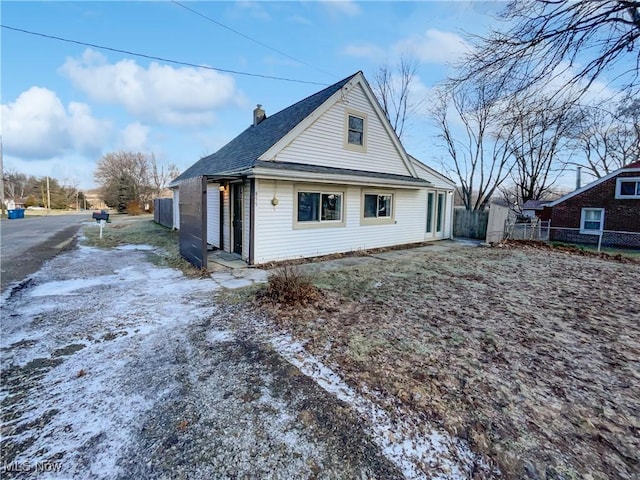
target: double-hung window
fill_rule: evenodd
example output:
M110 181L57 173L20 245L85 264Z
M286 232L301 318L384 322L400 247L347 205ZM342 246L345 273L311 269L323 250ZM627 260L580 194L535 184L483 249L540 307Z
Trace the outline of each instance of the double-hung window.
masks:
M583 208L581 214L580 233L585 234L593 234L598 235L604 229L604 209L600 208Z
M328 224L343 223L343 196L342 192L335 192L313 191L299 190L297 193L297 207L296 220L298 225Z
M364 119L353 115L348 115L348 143L352 145L364 146Z
M345 149L363 153L366 153L367 139L367 116L366 114L350 110L346 110L345 115L345 130L344 145Z

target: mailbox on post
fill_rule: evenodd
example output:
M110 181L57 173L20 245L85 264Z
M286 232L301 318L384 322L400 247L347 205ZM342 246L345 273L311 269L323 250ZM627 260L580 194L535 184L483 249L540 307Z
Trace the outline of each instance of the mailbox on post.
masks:
M106 223L109 219L109 214L106 210L102 210L99 212L93 212L92 217L98 222L104 220Z
M103 228L105 224L109 221L109 214L106 210L102 210L99 212L93 212L92 216L100 226L100 238L104 237L103 236Z

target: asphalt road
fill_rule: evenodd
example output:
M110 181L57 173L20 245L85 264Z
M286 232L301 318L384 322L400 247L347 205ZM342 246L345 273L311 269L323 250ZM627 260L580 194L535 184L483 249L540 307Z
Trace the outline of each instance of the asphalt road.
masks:
M73 244L73 240L80 226L83 221L91 220L91 211L70 214L35 217L28 217L21 219L2 219L0 226L1 247L0 252L0 291L4 292L10 286L20 282L40 268L42 264Z

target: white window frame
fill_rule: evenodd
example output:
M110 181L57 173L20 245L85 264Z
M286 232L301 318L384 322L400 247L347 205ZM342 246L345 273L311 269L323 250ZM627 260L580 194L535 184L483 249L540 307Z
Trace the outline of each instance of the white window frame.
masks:
M344 128L344 147L345 149L363 153L366 153L367 149L368 125L368 117L366 113L360 112L350 109L345 109ZM363 120L363 132L362 145L355 144L349 143L349 117L351 116L359 118Z
M396 204L395 206L396 198L395 193L390 190L362 190L361 199L361 210L360 208L361 225L367 225L374 224L378 225L383 224L390 224L395 223ZM365 217L365 198L367 195L384 196L391 196L391 215L382 217L377 216L375 217Z
M320 187L311 185L298 185L294 188L293 209L293 229L345 227L345 215L346 209L345 205L346 197L344 190L336 189L330 186L324 186ZM311 221L298 221L298 201L299 193L311 193L320 194L320 209L322 204L322 195L340 195L341 199L340 220L322 220L320 211L317 220Z
M615 199L640 199L640 191L638 190L640 187L640 177L618 177L616 180L616 184ZM632 195L622 195L621 190L621 182L628 182L636 182L636 194Z
M580 234L596 235L600 235L604 229L605 213L605 208L596 208L586 207L581 209L580 230ZM600 229L596 230L592 229L585 229L586 213L588 211L600 211Z

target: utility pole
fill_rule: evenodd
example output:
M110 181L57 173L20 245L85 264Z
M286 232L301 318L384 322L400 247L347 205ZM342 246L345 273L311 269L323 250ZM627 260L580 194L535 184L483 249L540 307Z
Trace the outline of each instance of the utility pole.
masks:
M50 200L50 191L49 176L47 176L47 216L50 212L51 207Z
M3 165L2 142L2 138L0 134L0 174L1 178L0 185L0 193L1 213L0 217L3 218L5 217L5 208L4 185L4 172Z

